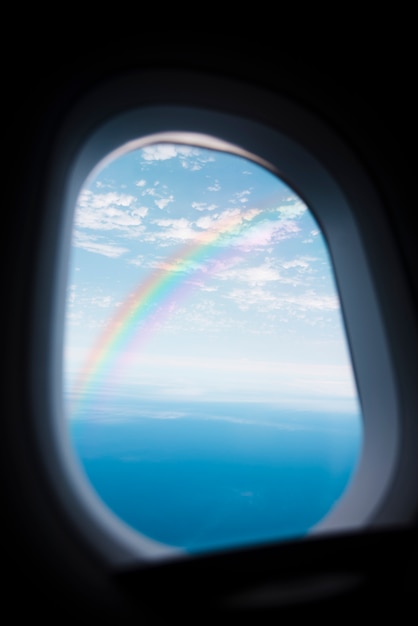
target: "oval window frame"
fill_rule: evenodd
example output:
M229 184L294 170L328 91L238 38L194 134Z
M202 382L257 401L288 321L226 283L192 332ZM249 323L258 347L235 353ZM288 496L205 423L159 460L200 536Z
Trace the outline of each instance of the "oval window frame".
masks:
M364 247L358 218L364 210L375 218L373 226L384 233L385 226L379 218L379 199L360 164L324 123L293 103L249 86L214 78L202 82L202 77L178 72L175 94L166 87L167 74L163 72L133 73L97 86L76 104L59 133L51 162L42 237L44 243L39 264L31 352L33 361L31 391L36 409L34 416L39 447L55 496L89 546L110 563L119 564L180 556L181 552L152 542L127 527L92 498L74 466L62 420L61 370L66 278L73 212L80 187L88 175L103 158L133 140L168 137L189 142L192 135L201 143L219 136L225 148L267 164L304 199L320 224L328 244L339 292L356 380L364 417L363 450L355 476L338 504L309 534L360 528L372 520L381 506L393 480L398 460L400 425L398 394L388 341L370 266ZM383 519L399 518L399 510L383 513ZM226 83L229 89L227 99L222 93Z

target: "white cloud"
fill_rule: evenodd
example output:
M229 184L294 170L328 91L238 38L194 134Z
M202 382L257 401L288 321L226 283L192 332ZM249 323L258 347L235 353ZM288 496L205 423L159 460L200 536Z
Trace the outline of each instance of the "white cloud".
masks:
M218 225L224 225L227 231L229 227L239 226L240 224L244 224L248 227L252 220L263 212L259 209L254 208L246 210L243 210L239 208L230 208L232 209L227 209L218 214L218 213L214 215L214 219L216 219L217 223L214 222L215 229ZM246 232L250 232L247 229Z
M146 180L142 179L135 182L135 186L142 187L146 185Z
M197 148L190 146L178 144L171 144L160 143L144 147L141 151L142 158L147 162L164 161L178 157L183 168L194 171L200 170L205 163L210 162L214 160L213 156L204 156L202 152Z
M67 306L71 307L74 305L76 298L76 286L77 285L73 284L68 287L67 294Z
M233 200L232 198L231 202L235 202L237 201L241 203L247 203L249 200L248 196L251 194L251 190L244 190L240 192L236 192L233 196Z
M229 269L216 273L217 277L224 280L233 280L236 282L245 282L255 286L258 285L263 285L267 282L276 281L280 280L281 277L279 272L267 263L262 265L254 267L233 269Z
M307 207L302 201L297 201L288 205L284 205L277 208L277 211L282 219L292 219L300 217L307 211Z
M255 288L249 289L235 288L230 291L227 297L233 300L241 310L247 310L251 307L255 306L264 310L273 310L279 308L278 303L278 297L259 287Z
M164 230L157 232L147 233L146 237L148 241L167 240L188 241L193 239L197 242L201 239L203 243L209 239L206 233L213 231L213 243L217 242L220 245L230 245L230 238L223 241L221 236L218 241L218 230L220 237L224 230L227 235L229 230L239 226L244 223L249 222L261 212L257 209L253 209L246 211L242 211L239 209L229 209L211 216L204 216L200 218L195 222L183 218L173 219L169 218L155 219L151 222ZM193 226L197 226L200 230L196 230ZM212 238L212 234L208 235Z
M189 152L180 153L181 164L183 168L192 171L197 171L201 170L204 165L215 160L213 156L206 154L206 157L200 150L196 149L189 148Z
M198 285L201 291L208 292L214 292L218 291L218 287L204 285L204 284L201 283Z
M113 205L120 206L129 207L132 203L136 201L135 197L131 195L114 192L110 192L103 194L95 194L89 190L85 189L79 195L78 204L82 209L85 205L94 208L106 208Z
M166 160L180 156L185 157L198 154L198 150L192 147L172 144L164 144L160 143L144 147L141 152L142 154L142 158L147 161L155 161Z
M144 196L148 195L151 196L155 196L157 192L156 192L155 188L151 187L149 187L141 192L141 195Z
M157 144L150 146L144 147L141 152L142 158L147 161L152 161L167 160L173 158L177 156L176 146L172 144Z
M104 194L95 194L88 190L83 190L79 196L78 203L75 215L75 225L80 228L85 228L97 230L126 230L132 227L141 225L143 217L147 215L148 211L147 207L139 207L135 206L137 199L131 195L112 192Z
M83 312L79 311L75 312L71 311L71 313L67 308L66 317L66 318L69 322L74 323L78 323L83 317Z
M167 198L161 198L157 200L154 201L154 202L158 207L159 209L163 209L170 203L174 201L174 197L175 196L171 195Z
M312 229L309 234L310 236L302 241L302 243L313 243L316 238L321 234L321 231L318 229Z
M147 235L147 240L154 241L158 239L165 240L187 241L196 238L196 232L193 228L191 222L185 218L174 219L170 219L158 219L152 220L152 223L162 228L163 230Z
M98 306L101 308L108 308L112 305L114 298L108 295L109 296L96 296L91 299L91 304Z
M148 213L148 208L143 206L140 207L132 209L130 213L131 213L132 216L144 218Z
M295 305L303 310L334 311L340 309L338 297L335 295L318 295L313 290L304 294L297 296L289 296L286 298L286 302L291 305Z
M216 219L209 216L205 216L200 218L196 221L196 226L197 226L202 229L206 229L214 227L217 221Z
M162 231L147 232L145 237L147 241L167 240L188 241L194 239L198 242L200 238L204 244L210 238L212 243L221 246L233 246L251 249L255 247L268 245L293 236L301 230L294 221L267 220L251 225L252 221L263 212L256 208L245 210L235 208L225 210L221 212L203 216L194 222L185 218L174 219L170 218L155 219L151 222L160 227ZM233 234L242 226L242 234Z
M164 227L172 227L176 229L179 229L190 226L190 222L185 218L164 218L160 219L155 219L151 221L159 226Z
M181 164L184 169L188 169L192 171L198 171L202 169L202 165L201 165L197 162L191 163L185 160L183 160L182 159Z
M313 291L309 291L302 294L274 294L262 288L263 283L261 279L258 283L252 282L253 288L248 289L236 288L230 291L228 297L236 302L239 307L243 310L247 310L251 307L256 307L260 310L268 311L277 310L285 310L288 312L304 312L335 311L339 309L339 301L337 297L333 295L318 295Z
M245 249L251 249L255 247L263 247L293 237L299 233L300 229L296 222L292 220L275 220L265 219L247 228L235 241L235 245L240 246Z
M183 272L190 273L201 268L201 264L193 262L189 260L183 262L181 258L177 261L154 260L148 263L147 267L155 269L159 269L164 270L168 272Z
M144 256L142 255L140 255L135 258L130 260L129 263L139 267L141 267L145 266L144 260Z
M310 267L310 266L306 259L302 258L298 258L291 261L286 262L282 263L282 267L286 269L295 268L299 268L306 269Z
M108 243L102 243L94 237L85 234L78 231L74 231L73 244L76 247L81 248L87 251L112 258L117 258L129 251L128 249Z
M209 204L205 202L192 202L192 208L199 211L212 211L218 208L218 205L214 204Z

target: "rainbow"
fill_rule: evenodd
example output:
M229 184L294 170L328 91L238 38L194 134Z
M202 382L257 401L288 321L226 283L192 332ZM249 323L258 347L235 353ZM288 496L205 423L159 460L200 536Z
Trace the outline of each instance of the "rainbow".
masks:
M215 226L204 231L165 261L164 265L150 273L125 300L95 343L78 375L73 391L73 396L78 403L93 382L104 379L114 364L123 353L123 348L135 334L134 344L136 348L140 345L152 334L152 330L170 313L173 296L177 299L194 287L189 278L202 270L202 262L208 258L212 260L214 256L224 253L231 254L231 246L233 242L242 244L243 240L240 236L250 223L263 212L259 209L250 209L244 212L234 212L223 218L219 219ZM73 407L72 416L77 411Z

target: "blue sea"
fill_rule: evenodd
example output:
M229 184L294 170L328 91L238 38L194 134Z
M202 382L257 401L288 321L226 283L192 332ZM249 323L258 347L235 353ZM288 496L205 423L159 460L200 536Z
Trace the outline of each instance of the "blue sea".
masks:
M359 414L304 411L296 411L258 403L219 403L139 401L128 397L110 397L104 402L82 406L75 419L68 420L70 436L74 449L87 478L106 505L131 527L155 540L196 553L303 536L328 513L344 492L356 467L362 445L362 422Z

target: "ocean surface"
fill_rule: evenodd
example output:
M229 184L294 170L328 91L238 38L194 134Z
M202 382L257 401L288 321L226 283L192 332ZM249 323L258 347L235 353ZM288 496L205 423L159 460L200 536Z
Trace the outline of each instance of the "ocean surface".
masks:
M260 404L138 401L127 397L81 404L74 418L67 421L73 448L87 478L105 504L131 527L153 539L195 553L303 536L328 513L344 492L355 470L362 444L362 422L359 414L298 411Z

